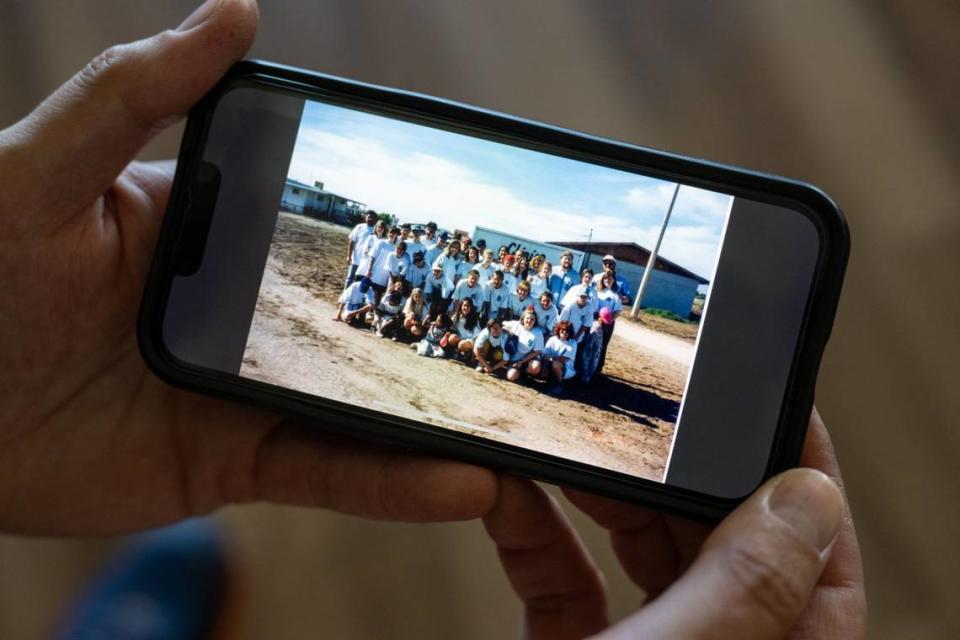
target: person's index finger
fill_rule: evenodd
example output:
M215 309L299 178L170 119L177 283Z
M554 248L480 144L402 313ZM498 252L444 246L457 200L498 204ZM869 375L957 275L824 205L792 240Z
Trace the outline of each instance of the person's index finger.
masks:
M310 426L288 420L278 424L258 442L251 485L243 501L263 500L286 504L324 508L365 518L409 522L442 522L477 518L488 512L496 500L496 476L489 470L464 463L428 457L327 434Z
M830 437L818 412L814 409L811 416L804 448L799 465L817 469L829 476L838 486L844 498L846 510L842 527L821 577L821 585L843 587L853 585L863 585L862 563L848 498L845 491L841 474Z
M843 621L853 628L862 628L862 621L866 613L866 600L862 560L848 498L845 491L839 466L829 434L818 412L814 409L811 416L804 448L800 462L801 466L815 468L827 474L839 487L846 503L846 510L841 528L819 580L818 586L811 598L811 604L797 623L797 631L804 630L809 631L809 637L824 637L824 629L836 637L856 637L836 629L837 617L828 617L827 612L836 611L849 612Z
M843 482L833 445L826 428L816 408L811 413L803 448L799 462L799 466L808 467L820 470L829 476L843 490Z
M631 581L644 591L648 598L654 598L676 580L688 554L684 553L677 547L672 530L661 512L621 501L570 489L564 489L565 495L573 504L610 533L611 544L618 559Z
M484 518L484 526L497 547L501 562L515 591L525 605L525 638L581 638L604 629L607 624L605 594L602 579L575 531L554 500L539 487L529 480L508 476L501 476L498 503Z
M573 489L563 488L564 495L577 507L602 527L611 531L627 529L638 529L646 527L654 520L661 516L659 511L654 510L618 500Z

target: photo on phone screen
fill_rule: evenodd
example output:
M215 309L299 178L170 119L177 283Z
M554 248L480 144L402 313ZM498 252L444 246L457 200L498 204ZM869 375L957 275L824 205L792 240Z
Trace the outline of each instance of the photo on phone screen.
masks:
M674 442L683 428L683 409L734 196L323 102L306 99L278 208L278 215L240 368L240 376L658 482L666 478ZM637 320L631 316L644 272L662 229L662 243L641 303L644 311Z

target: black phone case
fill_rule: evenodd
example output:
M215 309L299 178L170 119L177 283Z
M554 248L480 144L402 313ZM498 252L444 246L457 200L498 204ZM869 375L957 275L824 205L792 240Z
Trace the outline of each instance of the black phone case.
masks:
M188 178L196 168L210 118L220 96L239 83L303 95L340 95L396 114L405 112L523 139L534 144L569 150L582 158L602 158L607 164L621 162L650 175L800 210L813 220L820 235L821 249L764 479L797 464L813 402L817 370L833 323L849 251L849 231L837 204L816 187L792 180L595 137L418 94L365 84L271 63L245 60L233 66L218 85L191 110L181 145L174 183L138 318L138 341L145 361L160 378L175 386L236 401L248 402L311 419L317 428L400 447L454 458L548 482L637 503L702 520L717 520L744 499L722 499L520 448L317 397L220 372L193 367L174 358L163 345L161 324L174 269L174 248L186 208Z

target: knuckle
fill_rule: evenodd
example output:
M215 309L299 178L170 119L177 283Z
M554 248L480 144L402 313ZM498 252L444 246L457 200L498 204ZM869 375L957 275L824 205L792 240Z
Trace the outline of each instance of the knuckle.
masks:
M135 126L147 132L153 132L165 123L154 121L143 114L142 100L137 100L136 86L142 82L146 50L153 46L154 40L115 45L101 52L73 77L67 86L69 92L76 93L83 99L96 99L103 102L115 104Z
M76 76L77 83L83 88L87 88L109 79L114 76L122 73L127 57L127 47L123 45L114 45L95 56Z
M748 603L758 608L785 627L790 625L806 599L807 592L800 574L792 567L790 562L750 545L738 545L730 550L732 557L730 562L731 576Z

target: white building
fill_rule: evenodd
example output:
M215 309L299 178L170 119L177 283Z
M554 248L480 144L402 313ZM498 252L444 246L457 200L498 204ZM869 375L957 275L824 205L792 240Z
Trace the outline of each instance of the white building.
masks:
M366 205L364 204L325 190L322 182L315 182L313 186L288 178L284 188L281 204L282 210L329 219L343 223L348 223L366 211Z

